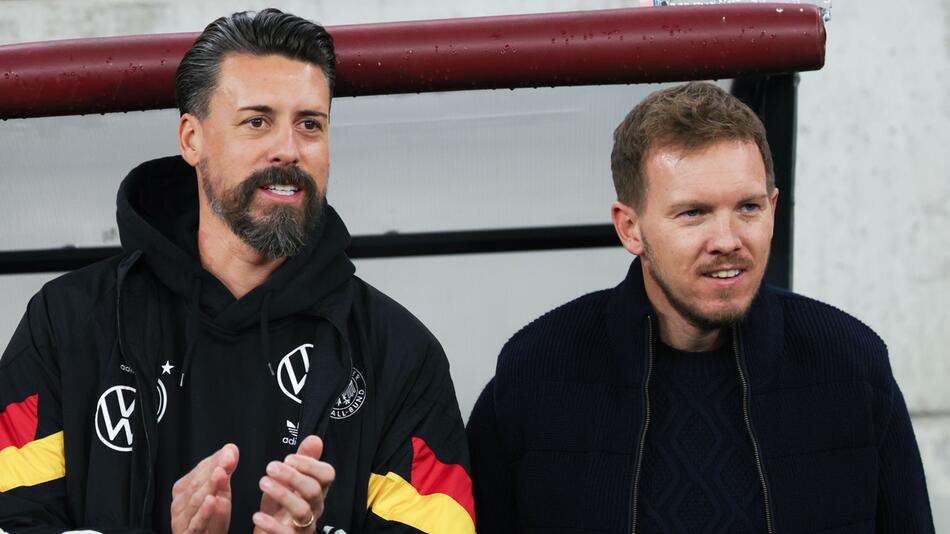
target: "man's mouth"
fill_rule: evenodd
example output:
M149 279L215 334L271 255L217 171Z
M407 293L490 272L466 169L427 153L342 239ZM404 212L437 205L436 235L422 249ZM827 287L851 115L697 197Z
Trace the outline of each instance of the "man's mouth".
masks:
M298 192L299 188L295 186L287 185L269 184L271 185L263 186L259 189L262 189L271 192L278 195L285 196L291 196Z
M740 269L724 269L726 270L721 270L705 273L705 275L713 278L724 279L734 278L744 271Z

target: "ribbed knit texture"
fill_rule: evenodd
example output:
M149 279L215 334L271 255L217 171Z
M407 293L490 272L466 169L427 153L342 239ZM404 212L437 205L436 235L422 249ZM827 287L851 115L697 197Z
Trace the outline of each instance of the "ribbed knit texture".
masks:
M657 342L653 374L650 384L651 427L647 437L641 484L641 534L666 533L726 533L735 534L760 533L766 530L763 496L754 461L753 451L742 414L742 401L738 369L730 345L711 352L689 353L676 350Z
M479 533L484 534L611 534L630 533L634 524L633 501L637 495L636 534L652 532L764 532L765 505L750 440L741 411L741 394L734 354L678 366L674 359L654 366L650 381L650 420L643 457L638 459L646 411L645 381L652 312L643 284L641 264L634 260L624 282L616 288L583 296L544 315L517 333L502 350L495 375L474 406L468 426ZM774 531L780 534L819 533L932 534L933 526L920 458L902 395L892 376L884 344L867 326L830 306L787 292L763 288L743 321L733 331L748 384L750 418L768 489L768 504ZM639 491L635 492L637 465L641 465Z

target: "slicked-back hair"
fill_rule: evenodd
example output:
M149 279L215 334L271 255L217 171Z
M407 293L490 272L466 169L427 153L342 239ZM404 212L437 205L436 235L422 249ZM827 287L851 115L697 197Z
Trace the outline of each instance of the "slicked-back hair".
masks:
M611 155L612 175L618 201L642 211L648 185L645 174L645 160L652 149L669 148L689 153L704 149L723 141L747 141L756 143L765 166L767 189L770 194L775 187L773 162L764 126L756 114L745 104L716 85L706 82L691 82L686 84L654 92L632 109L614 132L614 143Z
M328 82L331 96L333 92L336 59L332 37L321 25L273 8L269 8L258 12L246 11L219 18L207 26L184 56L176 72L176 101L181 114L189 113L201 119L205 118L210 110L211 96L216 87L221 63L228 54L249 54L257 56L277 55L315 65L321 69Z

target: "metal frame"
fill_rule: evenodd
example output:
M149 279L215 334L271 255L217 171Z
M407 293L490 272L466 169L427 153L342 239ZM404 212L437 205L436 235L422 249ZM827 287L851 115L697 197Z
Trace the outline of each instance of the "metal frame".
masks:
M780 287L791 288L792 272L794 213L794 195L797 117L797 89L800 75L794 73L756 78L744 78L735 80L731 92L752 108L762 120L767 130L767 136L773 159L776 186L780 193L778 205L776 212L770 259L765 276L767 282Z
M353 237L347 253L350 258L376 258L528 251L606 247L617 245L617 238L612 225L577 225L572 226L401 234L393 233ZM76 248L69 248L0 252L0 275L9 274L70 271L121 253L121 247L102 247Z

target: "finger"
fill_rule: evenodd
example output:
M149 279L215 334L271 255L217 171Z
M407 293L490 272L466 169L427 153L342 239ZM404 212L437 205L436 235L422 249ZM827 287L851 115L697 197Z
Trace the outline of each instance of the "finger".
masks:
M230 499L231 495L231 487L230 482L231 478L231 474L226 471L221 467L217 465L211 475L208 493L214 495Z
M229 493L229 479L237 467L239 452L237 446L229 443L199 463L193 472L192 482L189 487L193 492L202 494L201 499L204 494L214 493L218 491L225 491Z
M301 496L277 480L269 476L261 477L259 485L264 494L269 497L289 514L293 518L302 523L306 522L312 514L316 517L317 515L311 507L311 504ZM322 510L322 500L320 509Z
M200 491L199 487L199 491L195 491L187 495L185 499L185 505L184 510L179 511L186 521L191 521L194 519L188 520L189 517L193 518L199 515L201 509L205 504L208 499L214 497L207 491Z
M282 523L272 516L261 512L257 512L251 517L255 527L254 533L263 532L273 534L293 534L297 532L296 527Z
M315 435L310 435L303 440L298 447L297 453L306 456L319 460L321 457L323 452L324 446L322 439Z
M218 496L214 498L214 502L212 514L208 522L208 532L227 532L230 523L231 509L231 499Z
M230 500L230 476L236 468L238 459L238 448L232 444L227 444L213 454L201 461L185 478L190 477L187 483L180 486L177 482L173 492L173 504L177 498L183 505L173 511L173 515L179 514L186 518L195 515L203 504L208 496L219 493Z
M207 484L207 480L216 466L222 467L226 472L231 473L236 469L238 457L238 450L236 446L232 444L226 444L225 446L202 460L190 471L173 485L173 495L188 492L193 493L200 490L203 485Z
M324 489L325 492L335 479L335 469L328 463L324 462L308 457L297 454L287 456L283 463L295 469L302 474L317 480Z
M188 532L203 532L207 530L211 519L214 515L215 507L215 498L211 495L207 495L202 501L196 512L192 517L188 525Z
M212 471L209 480L209 493L231 500L231 477L236 469L239 461L239 451L236 445L232 444L227 444L217 452L217 464Z
M236 468L238 457L238 450L236 445L228 443L201 461L184 477L190 480L192 489L195 489L204 483L204 481L216 466L220 466L230 473Z
M208 495L202 503L197 512L192 518L188 526L187 532L226 532L230 521L231 504L229 500L219 497Z
M322 500L324 489L321 483L316 478L303 473L289 464L274 461L268 464L266 468L266 473L271 477L298 494L308 503L312 503L319 498Z
M202 477L202 475L214 462L214 454L202 460L187 473L175 482L172 489L173 495L183 494L194 490Z
M232 474L238 465L239 457L239 450L236 445L229 443L221 448L214 456L216 457L217 465L226 471L228 475Z

